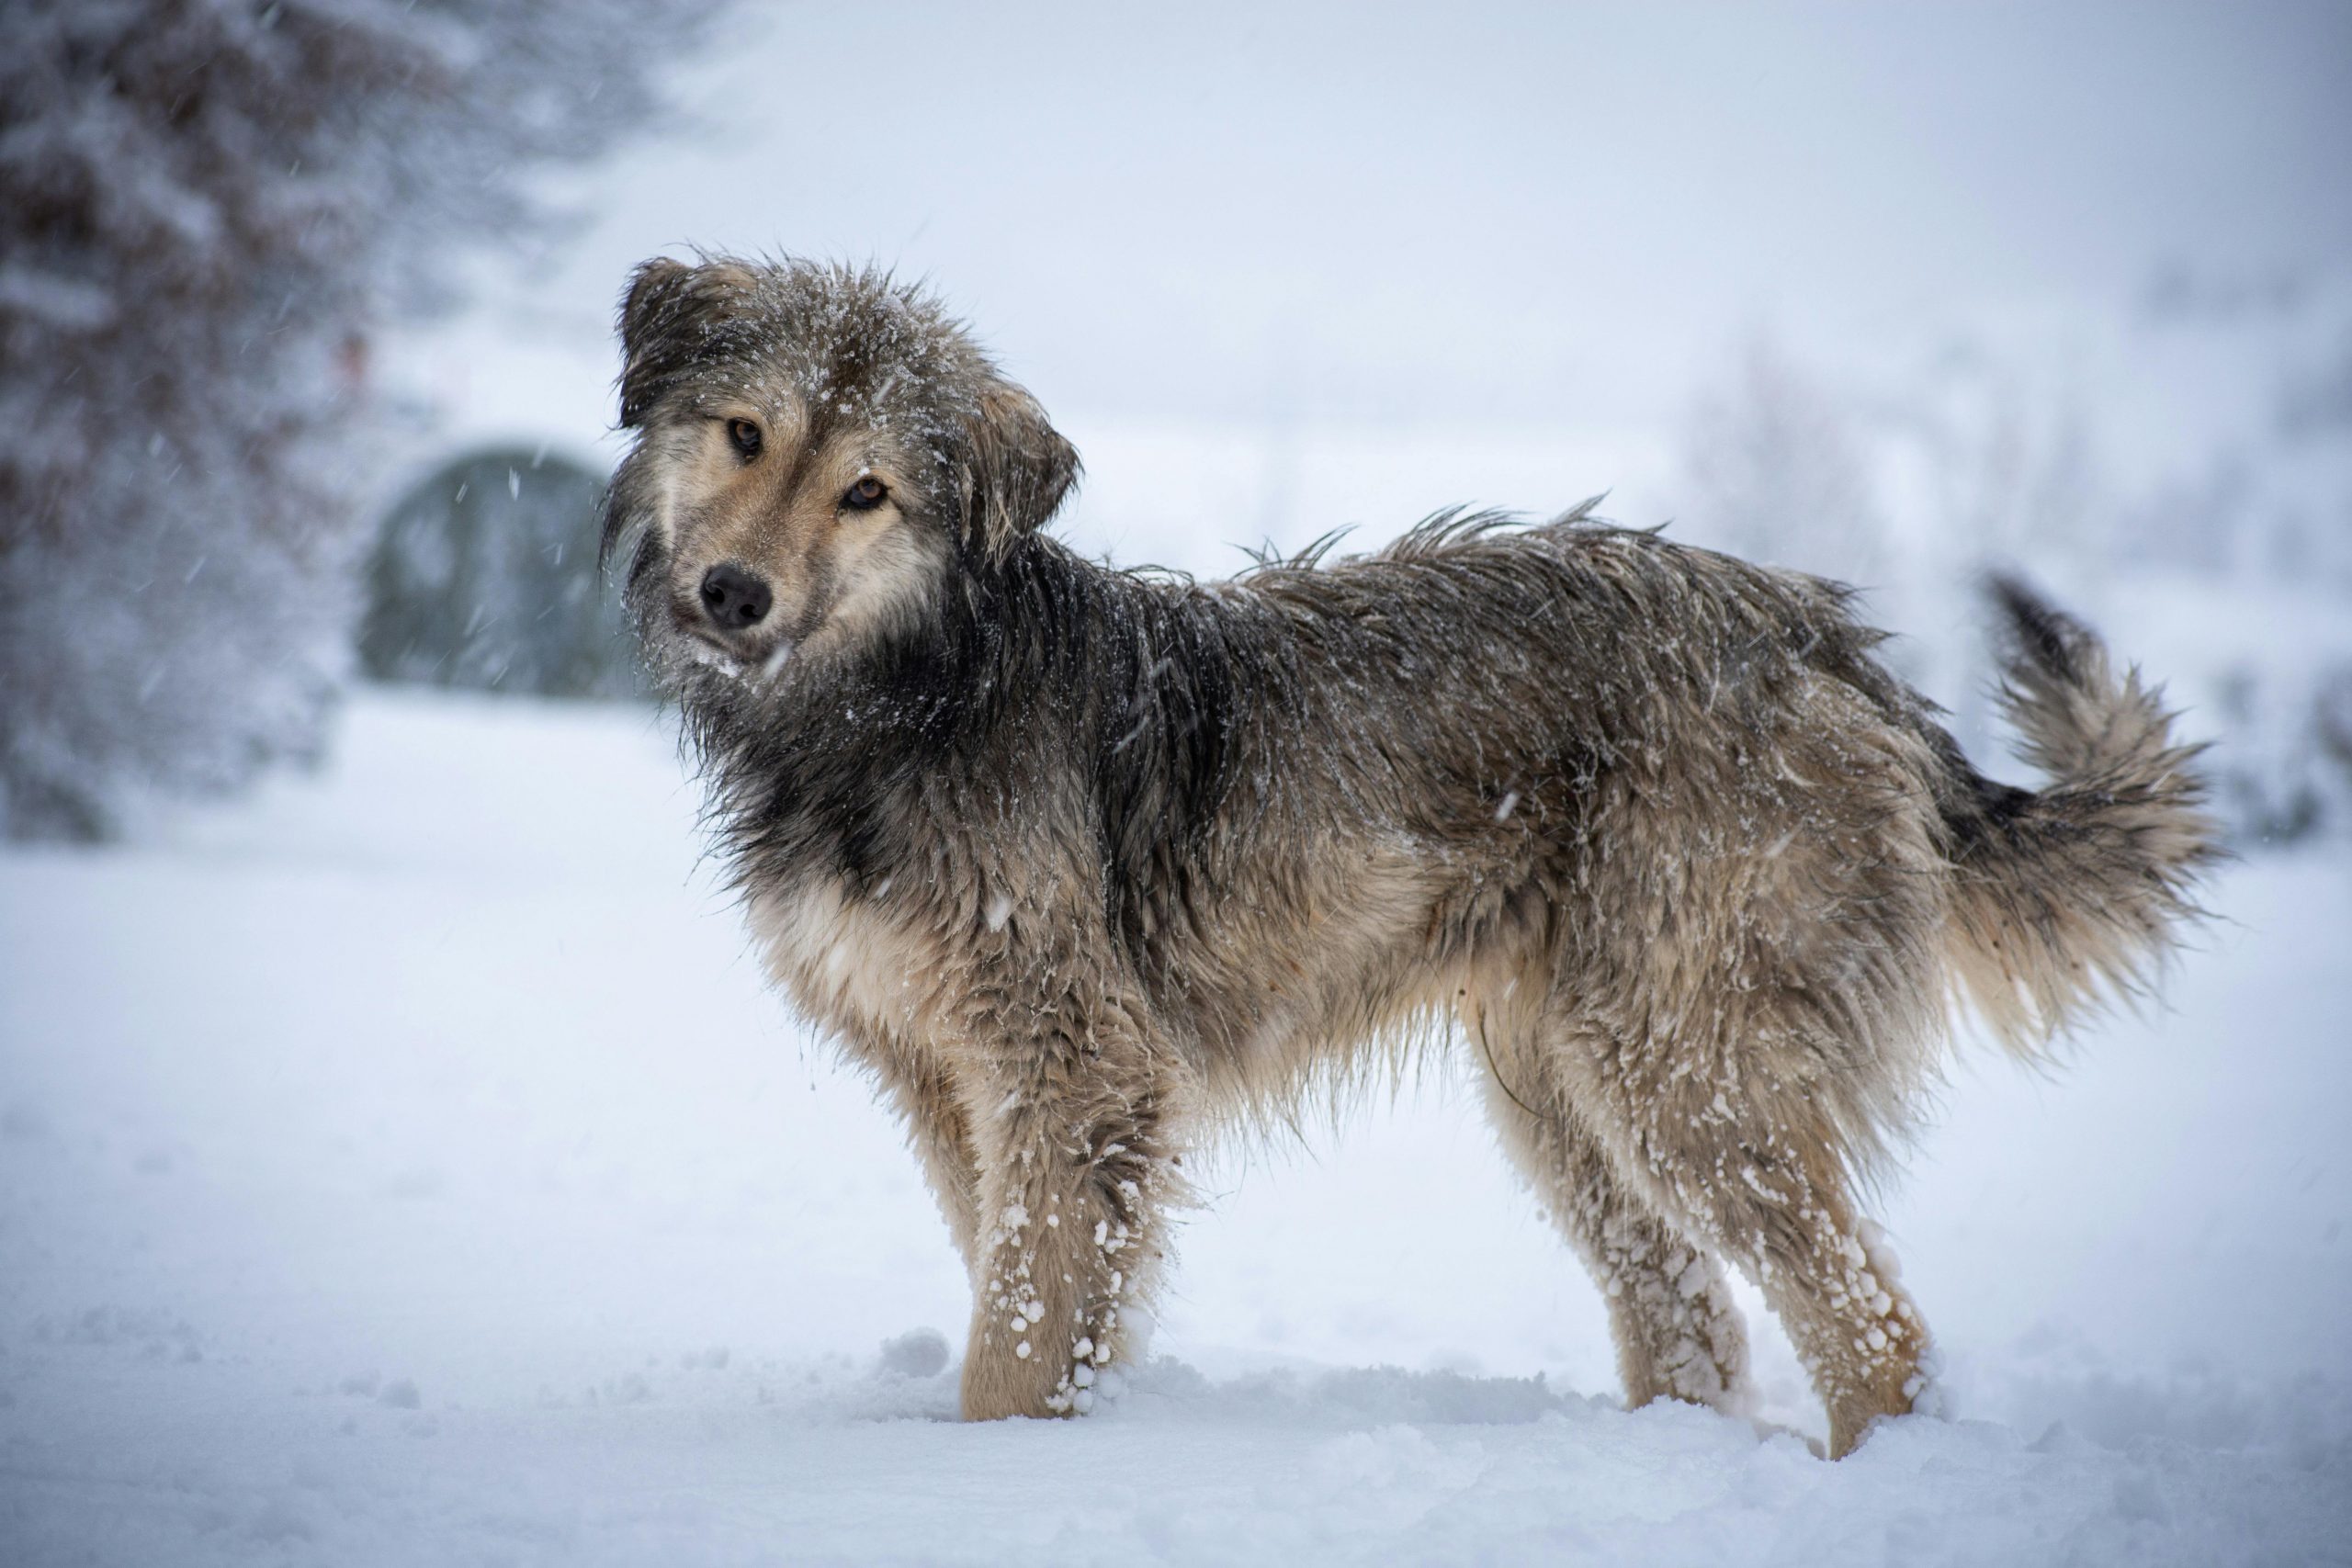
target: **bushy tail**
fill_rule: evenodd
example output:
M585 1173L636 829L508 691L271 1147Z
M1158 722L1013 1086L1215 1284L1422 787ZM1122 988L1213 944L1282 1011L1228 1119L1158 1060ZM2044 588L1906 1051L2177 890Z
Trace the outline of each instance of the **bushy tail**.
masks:
M2221 857L2215 824L2200 808L2206 787L2192 764L2202 746L2178 744L2159 691L2143 685L2136 668L2118 678L2098 637L2014 578L1996 577L1990 585L2009 644L2001 699L2023 739L2022 755L2050 776L2049 787L2034 793L1991 784L1962 765L1968 789L1947 811L1957 873L1955 966L1964 990L2011 1052L2029 1057L2112 996L2135 992L2169 951L2183 922L2199 912L2191 896L2201 872Z

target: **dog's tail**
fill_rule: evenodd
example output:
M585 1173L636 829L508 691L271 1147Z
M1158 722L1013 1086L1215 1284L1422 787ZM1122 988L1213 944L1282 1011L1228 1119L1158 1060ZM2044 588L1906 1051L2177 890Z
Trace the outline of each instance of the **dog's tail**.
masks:
M2202 746L2178 743L2160 691L2144 685L2136 668L2118 678L2097 635L2012 577L1995 577L1989 584L2008 643L2001 701L2023 739L2022 755L2049 774L2049 786L2035 793L1992 784L1961 762L1962 789L1944 809L1957 876L1952 957L1959 984L2011 1053L2037 1059L2049 1041L2115 995L2134 993L2170 950L2183 922L2200 912L2191 897L2199 874L2222 856L2215 823L2201 809L2206 786L2192 764Z

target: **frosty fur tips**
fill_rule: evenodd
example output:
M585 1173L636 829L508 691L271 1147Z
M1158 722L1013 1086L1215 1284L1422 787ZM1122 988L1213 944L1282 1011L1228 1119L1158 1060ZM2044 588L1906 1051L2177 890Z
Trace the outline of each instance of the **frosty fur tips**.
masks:
M1973 769L1922 699L1879 664L1846 588L1569 515L1532 527L1487 514L1442 514L1374 555L1323 563L1317 550L1211 584L1098 566L1041 533L1079 476L1073 449L931 298L870 271L718 258L641 266L622 306L622 422L637 437L611 488L607 525L654 670L679 700L707 769L713 818L768 968L796 1005L874 1075L901 1114L969 1269L975 1299L961 1395L968 1418L1084 1412L1149 1307L1188 1145L1280 1125L1449 1040L1473 1054L1501 1141L1607 1293L1626 1396L1745 1408L1746 1342L1724 1266L1756 1280L1811 1371L1838 1455L1922 1394L1928 1331L1855 1198L1941 1062L1951 1004L1970 1001L2021 1056L2143 976L2163 954L2214 847L2191 758L2135 673L2119 678L2091 634L2012 582L1994 593L2013 641L2007 699L2046 790L1994 784Z

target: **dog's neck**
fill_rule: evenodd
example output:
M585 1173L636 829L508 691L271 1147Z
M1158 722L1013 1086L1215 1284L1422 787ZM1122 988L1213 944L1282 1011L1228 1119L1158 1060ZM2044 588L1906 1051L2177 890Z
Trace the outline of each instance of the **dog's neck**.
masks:
M958 558L943 578L928 611L859 647L786 665L774 678L744 678L697 666L682 671L676 693L705 774L716 827L741 877L752 873L828 871L858 883L877 873L869 861L894 849L883 840L920 822L903 810L888 811L894 793L922 783L933 796L954 798L956 783L1029 722L1067 722L1069 691L1064 611L1076 572L1097 570L1059 550L1031 547L993 558L972 554Z
M934 612L855 651L824 657L763 685L699 668L687 672L679 694L706 775L715 823L737 876L831 874L856 887L890 875L900 862L923 858L922 834L961 829L972 815L1004 808L1005 781L1022 777L1024 754L1078 748L1094 756L1101 847L1111 861L1142 863L1210 821L1224 804L1249 692L1266 683L1218 607L1198 593L1093 565L1050 539L1026 538L998 557L964 557L942 583Z

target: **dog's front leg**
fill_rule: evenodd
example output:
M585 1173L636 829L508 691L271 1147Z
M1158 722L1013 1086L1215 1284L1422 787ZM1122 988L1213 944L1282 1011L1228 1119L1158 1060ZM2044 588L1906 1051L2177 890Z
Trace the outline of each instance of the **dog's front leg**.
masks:
M982 1162L972 1322L962 1381L962 1408L967 1419L1080 1414L1092 1408L1101 1372L1119 1360L1162 1253L1161 1213L1171 1193L1165 1054L1153 1052L1141 1010L1073 987L1063 995L1032 1000L973 1043L985 1071L975 1075L971 1121Z
M904 1121L910 1145L918 1157L955 1244L968 1269L974 1268L980 1229L977 1220L979 1181L965 1101L956 1091L942 1055L930 1047L886 1038L861 1042L858 1055L874 1068L887 1099Z

